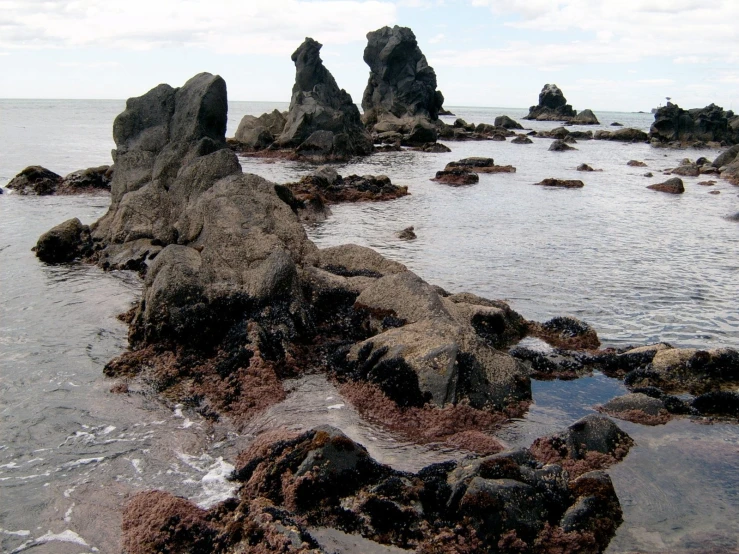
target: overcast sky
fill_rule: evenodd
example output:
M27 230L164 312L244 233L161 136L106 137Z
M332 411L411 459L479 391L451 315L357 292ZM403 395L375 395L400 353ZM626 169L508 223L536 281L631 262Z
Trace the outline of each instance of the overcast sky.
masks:
M535 103L544 83L557 83L575 109L647 111L669 96L683 107L701 107L712 102L739 111L739 0L315 0L122 0L78 0L74 1L0 0L0 98L125 98L142 94L162 81L178 87L201 70L224 76L232 100L288 101L295 71L289 56L307 35L324 44L321 57L338 82L359 104L369 71L362 58L367 32L389 25L411 26L430 65L434 67L447 106L527 107Z

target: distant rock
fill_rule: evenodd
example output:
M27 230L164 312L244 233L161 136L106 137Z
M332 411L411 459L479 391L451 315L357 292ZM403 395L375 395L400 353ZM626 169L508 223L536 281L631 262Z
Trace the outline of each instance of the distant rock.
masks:
M410 226L397 233L397 237L402 240L413 240L417 238L416 234L413 226Z
M732 145L739 143L739 128L732 125L735 116L732 111L726 111L722 108L713 104L700 109L684 110L675 104L668 102L666 106L659 108L654 115L654 122L650 129L650 137L655 143L667 144L671 143L678 144L702 142L717 142Z
M511 143L516 144L531 144L534 142L527 136L522 134L518 134L515 138L511 140Z
M599 130L594 133L594 139L599 140L609 140L625 142L648 142L649 137L646 133L640 130L632 128L624 128L613 132L604 130Z
M412 143L435 142L437 130L433 124L438 118L439 110L443 104L443 95L437 89L436 74L419 48L415 35L410 28L396 26L382 28L367 34L368 43L364 51L364 60L370 68L370 76L362 98L363 120L369 129L382 133L378 124L382 124L382 130L392 130L406 135L405 142Z
M286 122L282 132L276 140L276 144L282 148L295 148L296 152L308 157L328 159L344 159L358 155L367 155L373 151L372 139L362 124L358 109L347 92L339 88L330 72L325 68L319 54L322 45L311 38L307 38L293 54L291 58L296 65L296 78Z
M540 182L534 184L537 185L549 187L574 188L580 188L584 187L584 183L580 180L565 180L561 179L547 178Z
M685 191L683 182L680 178L676 177L668 180L662 183L654 184L647 187L649 189L657 191L664 192L672 194L681 194Z
M431 143L426 143L419 146L411 147L412 150L425 152L430 153L447 153L451 152L451 149L445 145L439 142L429 142Z
M714 186L716 183L716 181L712 180L708 180L706 181L702 181L697 183L698 185L703 186Z
M636 167L646 167L647 165L645 162L637 160L631 160L626 163L627 166Z
M506 129L514 129L518 130L523 129L523 126L508 116L506 115L495 117L494 124L497 127L502 127Z
M523 118L529 120L552 121L569 121L577 115L574 109L568 104L561 90L554 84L546 84L541 91L539 95L539 101L537 105L530 107L529 114Z
M601 170L596 170L589 165L584 163L579 165L576 169L577 171L590 172L599 171L603 171Z
M720 168L728 165L734 161L739 157L739 145L735 145L722 152L712 163L713 167L721 169Z
M516 173L516 168L510 165L504 166L497 166L492 158L476 157L472 157L448 163L444 171L450 171L462 169L478 173Z
M577 114L571 121L572 123L580 125L599 125L599 121L593 112L589 109L585 109Z
M445 184L456 186L475 184L479 182L479 177L476 173L466 169L458 168L460 169L455 169L439 171L436 174L431 180Z
M558 139L553 142L548 149L550 151L558 152L572 150L576 150L575 148L570 146L563 140Z
M79 194L104 191L109 193L114 170L113 166L103 165L73 172L64 177L57 190L57 194Z
M674 175L693 177L700 176L700 170L697 165L691 163L680 166L671 170L670 173Z
M250 115L245 115L242 119L235 134L234 138L242 148L256 151L268 148L283 131L287 120L287 112L283 113L276 109L269 113L265 113L258 117Z
M9 189L20 195L51 195L55 193L62 180L61 176L41 166L30 166L24 169L5 186Z
M618 122L613 122L609 125L612 126L619 127L623 127L623 124L622 124Z

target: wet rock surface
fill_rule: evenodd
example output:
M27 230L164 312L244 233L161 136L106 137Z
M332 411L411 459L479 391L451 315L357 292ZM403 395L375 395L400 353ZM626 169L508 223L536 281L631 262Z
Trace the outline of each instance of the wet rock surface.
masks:
M599 130L594 133L593 138L596 140L605 140L625 142L647 142L649 138L648 134L638 129L630 128L623 128L613 132L604 130Z
M51 229L39 238L34 249L38 258L46 263L57 263L68 262L89 255L92 249L92 241L90 235L90 228L82 224L78 218L73 218Z
M54 194L62 179L61 176L41 166L29 166L23 170L10 181L6 186L10 190L22 195L49 195Z
M113 171L112 167L105 165L76 171L63 177L41 166L30 166L26 168L13 178L7 185L8 190L13 190L16 194L41 196L56 195L87 194L98 192L109 192Z
M459 186L479 183L479 176L474 172L465 168L455 169L438 171L432 181L438 182L454 186Z
M383 545L421 552L521 552L546 552L557 544L579 545L579 552L602 552L621 520L621 509L609 477L598 470L573 478L558 464L542 464L527 449L516 450L485 457L431 465L416 473L398 472L373 460L364 447L334 428L323 426L300 435L285 433L265 434L240 456L234 478L242 484L238 497L206 511L166 493L141 493L128 504L124 513L124 541L129 553L157 550L171 544L192 552L334 552L319 545L325 535L317 530L328 527L368 540L364 548ZM598 442L591 424L585 433L590 442Z

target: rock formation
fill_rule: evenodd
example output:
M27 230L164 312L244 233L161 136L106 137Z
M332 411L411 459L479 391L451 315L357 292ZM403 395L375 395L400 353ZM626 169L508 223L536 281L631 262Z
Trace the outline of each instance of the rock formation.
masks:
M653 144L680 144L700 142L716 142L727 145L739 144L739 117L734 115L733 111L726 111L722 108L713 104L700 109L683 110L678 105L668 102L666 106L658 109L655 113L655 119L650 129L649 135Z
M370 74L362 101L364 123L376 133L400 132L407 143L432 142L436 140L435 122L443 102L443 95L437 90L436 73L428 64L417 43L415 35L410 28L395 26L385 27L367 34L368 43L364 53L364 60L370 68Z
M568 180L551 178L547 178L538 183L535 183L536 185L548 187L569 188L580 188L584 187L584 183L580 180Z
M575 117L577 113L567 102L562 92L556 84L546 84L540 92L538 105L530 107L529 114L523 119L534 120L557 121L568 121Z
M103 166L90 168L73 172L63 177L41 166L30 166L24 169L7 184L7 188L21 195L61 195L80 194L109 191L113 171L112 167L105 165Z
M477 173L516 173L516 168L510 165L503 166L495 165L493 158L477 157L470 157L457 161L449 162L445 168L445 171L451 171L457 169L463 169Z
M711 164L716 170L720 172L721 177L736 185L739 185L739 145L736 145L720 154Z
M287 112L283 113L275 109L270 113L265 113L258 117L250 115L245 115L242 119L233 138L240 150L257 151L268 148L282 132L285 126L287 119Z
M294 148L298 155L331 159L345 159L352 156L372 153L372 140L362 124L358 109L347 92L339 88L330 72L325 68L319 54L322 45L311 38L307 38L293 54L291 58L296 65L296 79L293 88L290 106L284 128L276 140L276 145L281 148Z
M608 140L624 142L645 142L649 140L648 134L638 129L632 128L623 128L613 132L604 130L597 130L592 137L597 140Z

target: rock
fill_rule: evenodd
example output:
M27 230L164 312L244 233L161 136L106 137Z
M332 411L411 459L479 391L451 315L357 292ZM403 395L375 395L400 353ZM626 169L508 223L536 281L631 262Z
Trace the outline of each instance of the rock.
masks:
M610 126L623 127L623 124L622 124L618 122L612 122L610 125Z
M662 183L650 185L646 188L653 190L673 194L681 194L685 191L684 187L683 182L680 178L676 177L668 180Z
M721 168L721 177L729 181L735 185L739 185L739 157L728 165Z
M457 118L454 123L452 127L459 128L460 128L470 132L474 132L475 130L475 124L469 124L464 120L460 118Z
M692 407L698 411L701 415L718 416L739 418L739 393L732 391L711 391L695 398L692 403Z
M529 113L524 119L533 120L569 121L576 116L576 112L567 103L562 91L554 84L546 84L543 88L539 95L539 104L530 108Z
M364 51L364 60L370 68L370 75L362 100L362 105L367 123L371 124L382 119L385 114L392 114L395 118L413 117L434 121L438 119L438 113L443 103L443 96L436 89L436 75L418 46L414 33L407 27L394 26L382 28L367 34L368 43Z
M269 113L265 113L258 117L246 115L242 118L234 137L243 149L257 151L267 148L274 142L275 138L281 134L286 124L286 115L276 109Z
M404 265L386 258L369 248L353 244L346 244L320 250L317 266L338 275L347 276L370 276L376 278L388 275L407 272L409 270Z
M442 107L440 107L438 113L439 116L455 116L455 114L450 111L445 109Z
M653 173L652 172L648 172L644 174L643 175L643 176L649 178L653 177Z
M103 165L73 172L64 177L57 190L57 194L75 194L98 191L110 191L110 185L114 169L111 166Z
M531 330L532 334L544 340L555 347L571 349L594 349L600 347L600 342L594 329L588 324L570 316L552 318L544 323L533 326ZM581 181L575 181L574 187L579 188L583 186ZM548 185L551 186L569 186L567 185Z
M479 182L479 177L476 173L466 169L454 169L450 170L438 171L432 181L438 182L455 186L475 184Z
M657 425L666 423L670 418L663 401L661 399L648 396L645 394L637 392L618 397L609 401L600 408L601 411L615 417L636 423L651 425Z
M367 175L363 176L351 175L345 178L341 177L331 168L324 166L314 173L302 178L298 183L289 183L285 185L299 202L306 204L317 204L321 205L347 202L368 201L381 201L393 199L408 195L407 187L393 185L390 179L383 175L377 176Z
M636 160L631 160L627 162L627 165L633 167L647 167L647 164L644 162Z
M653 385L669 392L686 390L693 393L702 393L722 386L728 383L739 383L739 352L729 348L722 348L705 351L701 350L672 348L657 352L652 361L651 370L654 376L647 379L643 384Z
M397 233L397 237L402 240L413 240L417 238L416 234L413 226L410 226Z
M451 152L451 149L445 145L441 143L437 142L433 143L426 143L416 147L411 148L414 150L430 153L447 153Z
M577 150L570 146L562 140L555 140L548 149L550 151L559 152L571 150Z
M640 130L631 128L624 128L613 132L603 130L599 130L594 133L594 139L599 140L609 140L627 142L646 142L650 137L644 132Z
M61 176L41 166L30 166L24 169L9 182L6 187L21 195L50 195L55 193L62 180Z
M584 163L579 165L576 169L578 171L591 172L595 171L592 167Z
M678 105L668 102L666 106L660 108L655 112L654 121L650 129L650 138L662 144L671 142L690 143L716 141L733 145L739 143L739 132L729 125L729 120L735 115L730 111L724 111L721 107L711 104L701 109L683 110Z
M693 177L700 175L700 171L698 167L692 163L688 165L682 165L678 167L671 170L670 173L674 175L686 176Z
M540 182L534 184L537 185L549 187L572 188L580 188L584 187L584 183L580 180L567 180L561 179L547 178Z
M523 129L523 126L517 122L506 115L495 117L494 124L497 127L502 127L506 129Z
M599 121L593 112L589 109L585 109L577 114L571 121L575 124L582 125L599 125Z
M525 135L519 134L511 141L511 143L516 144L531 144L534 142Z
M567 136L572 139L583 140L593 140L593 131L570 131Z
M721 153L712 163L713 167L718 168L728 165L734 161L739 155L739 145L735 145Z
M59 263L68 262L89 254L92 248L92 243L89 227L81 224L79 219L73 218L51 229L39 238L34 249L38 258L46 263Z
M305 156L327 159L345 159L357 155L366 155L372 152L372 139L362 124L359 111L347 92L339 88L330 72L325 68L319 54L322 45L311 38L306 38L305 42L291 55L296 67L296 80L293 88L291 101L284 129L275 142L280 147L296 148L296 152Z
M721 191L715 190L711 190L713 191L709 191L708 194L716 195L721 194Z
M476 157L472 157L448 163L445 169L446 172L450 172L461 169L478 173L515 173L516 169L512 166L496 166L492 158Z
M716 181L712 180L708 180L706 181L702 181L697 183L698 185L703 186L714 186L716 183Z
M603 469L624 458L633 444L633 440L606 416L591 414L579 420L562 432L550 436L537 439L531 447L531 451L538 460L547 463L560 463L573 475L579 475L589 471Z

